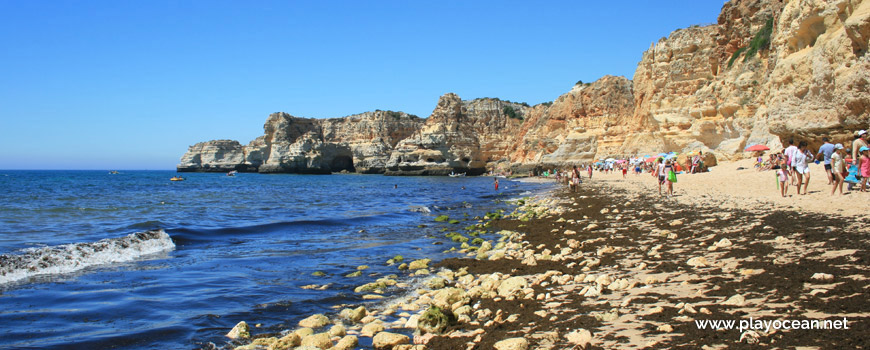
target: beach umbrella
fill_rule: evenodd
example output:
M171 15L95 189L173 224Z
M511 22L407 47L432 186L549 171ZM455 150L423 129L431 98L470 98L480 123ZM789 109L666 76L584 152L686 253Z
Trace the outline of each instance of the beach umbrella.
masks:
M613 158L609 158L605 160L607 161L605 162L612 162L616 160Z
M748 147L743 150L746 152L761 151L765 151L769 150L769 147L760 144L756 144Z
M652 156L654 157L650 157L646 159L645 158L645 162L649 162L650 163L655 162L658 157L656 156Z

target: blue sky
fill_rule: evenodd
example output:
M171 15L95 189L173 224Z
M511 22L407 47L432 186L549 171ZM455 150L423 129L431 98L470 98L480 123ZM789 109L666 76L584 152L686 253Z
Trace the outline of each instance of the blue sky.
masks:
M0 169L173 169L189 144L214 139L235 139L245 143L262 134L262 125L269 113L283 111L299 117L338 117L378 109L398 110L427 117L442 94L453 91L463 98L494 97L533 104L549 101L568 91L577 80L592 81L609 74L631 78L644 50L674 29L715 22L723 1L160 1L64 1L0 0Z

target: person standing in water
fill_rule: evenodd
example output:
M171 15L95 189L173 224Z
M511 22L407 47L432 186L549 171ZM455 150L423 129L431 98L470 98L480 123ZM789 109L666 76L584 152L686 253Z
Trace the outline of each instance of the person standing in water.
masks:
M494 181L494 185L495 191L498 191L499 187L499 183L498 178L495 178Z

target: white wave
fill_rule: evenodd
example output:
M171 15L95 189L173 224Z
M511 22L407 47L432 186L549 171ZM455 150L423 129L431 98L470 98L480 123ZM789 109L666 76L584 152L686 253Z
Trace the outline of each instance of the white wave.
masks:
M21 253L0 255L0 285L39 275L64 274L81 270L89 267L134 261L152 254L174 250L175 246L170 237L163 229L134 233L124 237L105 239L95 242L70 244L46 247L24 249Z
M410 211L413 212L428 213L426 214L431 213L431 211L428 207L424 206L411 206Z

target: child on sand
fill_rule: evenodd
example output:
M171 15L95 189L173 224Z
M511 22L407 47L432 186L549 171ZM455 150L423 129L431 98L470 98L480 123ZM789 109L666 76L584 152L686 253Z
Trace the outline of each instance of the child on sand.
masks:
M676 173L674 169L674 162L670 159L665 166L665 171L667 183L667 194L669 197L674 195L673 184L677 182Z
M787 184L789 175L787 168L786 161L779 161L779 170L777 170L778 180L781 193L782 197L786 197L787 195L789 185Z
M843 189L842 189L844 181L845 163L843 158L844 148L842 144L837 144L833 147L834 151L830 157L832 182L833 186L831 195L834 195L838 188L841 195L843 195Z
M867 187L868 178L870 178L870 149L866 146L864 146L859 149L861 156L859 162L859 171L862 177L860 192L867 192L866 186Z

